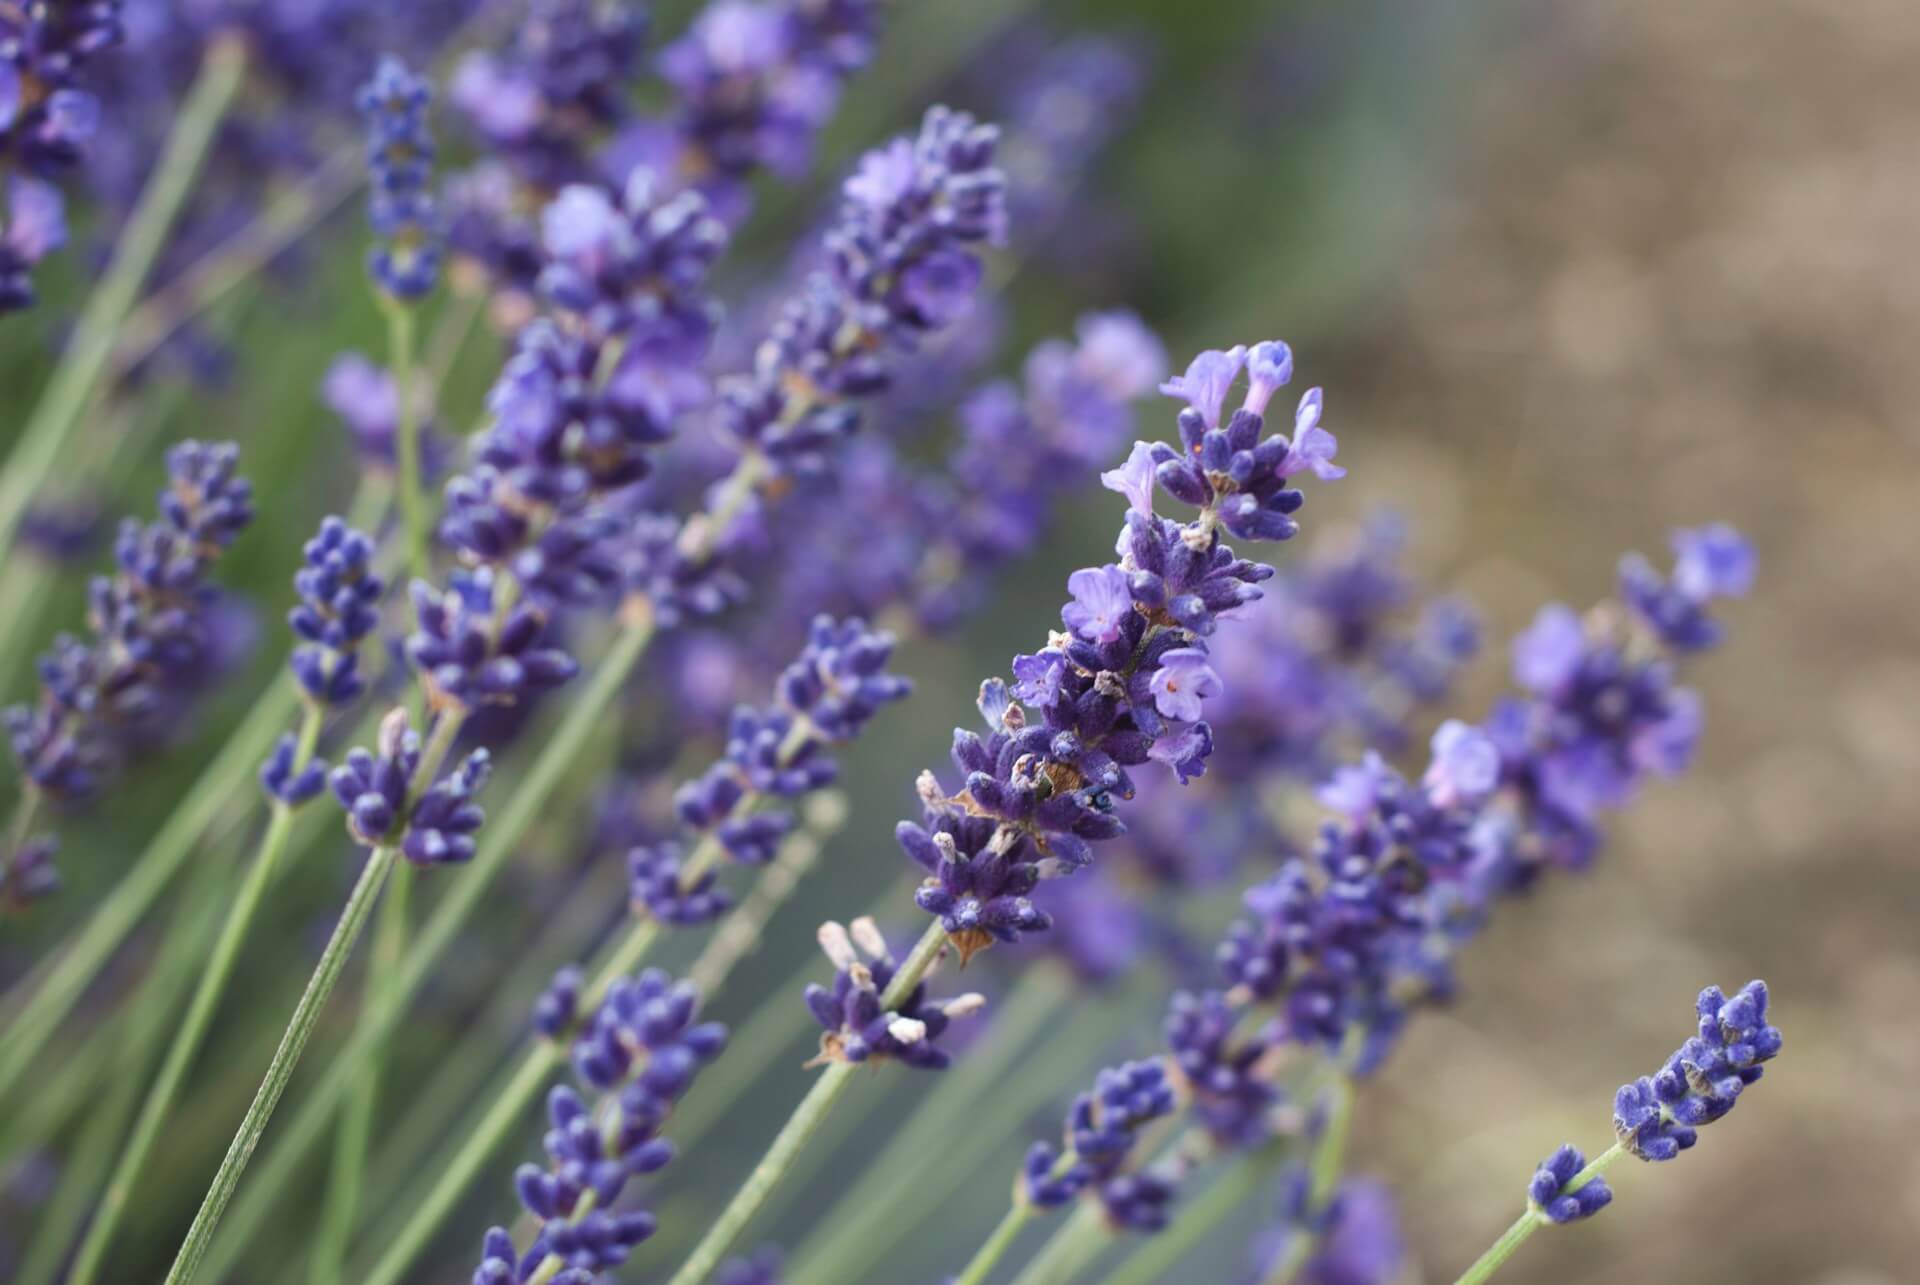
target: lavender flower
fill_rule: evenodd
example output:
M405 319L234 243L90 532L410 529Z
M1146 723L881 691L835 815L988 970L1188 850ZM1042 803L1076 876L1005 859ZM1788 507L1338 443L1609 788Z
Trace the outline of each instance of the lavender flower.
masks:
M20 911L58 890L59 877L53 861L58 849L58 840L49 834L26 839L18 849L4 854L6 860L0 866L0 907Z
M513 30L509 46L499 53L476 52L466 55L455 70L449 96L500 159L529 187L550 193L593 176L590 154L596 143L628 118L627 99L649 23L645 11L600 0L536 0Z
M120 42L123 36L119 0L89 0L85 3L57 3L50 0L26 0L0 10L0 170L12 171L5 180L5 219L0 225L0 313L26 308L35 301L29 271L39 260L65 242L64 198L49 181L70 171L80 160L97 131L101 112L97 97L80 86L81 74L92 57Z
M1764 981L1754 980L1729 999L1716 985L1701 991L1697 1001L1698 1029L1655 1074L1622 1086L1616 1096L1614 1125L1618 1140L1637 1157L1650 1161L1668 1161L1695 1144L1698 1129L1730 1113L1743 1090L1763 1077L1763 1064L1778 1054L1783 1044L1779 1030L1767 1023L1768 991Z
M972 1015L984 1006L984 997L971 992L943 1002L928 999L924 981L916 986L892 1009L883 1010L879 1002L899 967L873 920L864 917L845 927L832 921L820 925L818 941L837 973L831 988L809 983L804 994L808 1009L824 1029L816 1062L860 1063L872 1060L891 1060L921 1070L944 1070L951 1057L935 1044L954 1018Z
M378 624L378 604L385 590L384 581L372 571L373 540L331 515L323 520L315 537L304 546L304 564L295 574L294 585L301 602L289 613L289 625L303 644L294 650L289 665L307 698L322 706L336 708L354 700L365 687L359 668L358 646Z
M728 208L743 204L739 185L754 170L763 167L790 179L805 171L814 138L835 110L841 83L870 59L880 23L881 6L873 0L777 0L771 3L715 0L697 17L685 35L660 53L660 71L679 93L671 137L653 146L678 150L664 160Z
M411 729L405 709L395 709L382 721L375 752L355 747L328 780L346 815L348 831L355 841L367 846L396 845L401 853L417 865L462 863L471 859L484 814L473 800L488 778L490 758L484 749L473 750L450 774L421 791L414 788L421 759L420 737Z
M1742 597L1750 590L1755 571L1755 559L1749 542L1729 525L1717 524L1700 529L1675 531L1672 541L1676 556L1672 579L1664 581L1644 558L1633 554L1622 560L1619 571L1621 598L1652 631L1669 647L1681 653L1714 647L1721 640L1721 629L1706 611L1715 597Z
M550 257L540 283L553 313L524 328L488 400L494 421L475 443L476 468L450 482L441 535L469 561L511 569L536 597L558 602L605 601L623 574L616 535L631 524L603 506L608 497L647 476L651 452L670 437L676 418L706 401L708 387L699 372L717 312L705 289L705 275L724 246L725 232L694 193L660 199L644 170L635 174L618 206L593 187L568 188L547 209L544 234Z
M267 797L288 808L297 807L317 796L327 787L328 765L322 760L312 757L296 770L298 751L296 739L290 732L280 738L259 771L259 778Z
M369 213L374 232L384 242L371 252L368 266L377 285L396 300L413 302L429 294L437 282L441 257L438 217L430 187L435 149L425 117L432 90L427 80L411 73L400 59L389 56L382 59L372 79L359 91L355 102L366 121L370 187Z
M897 827L900 845L929 875L915 900L938 918L964 959L988 945L1045 929L1051 921L1030 899L1041 878L1074 872L1092 859L1092 845L1123 833L1114 802L1135 794L1127 769L1151 761L1166 763L1183 782L1202 774L1214 741L1200 704L1221 690L1203 639L1226 616L1256 599L1273 568L1237 557L1219 540L1225 512L1256 493L1265 512L1297 511L1303 496L1281 485L1300 459L1327 457L1331 448L1307 444L1312 425L1297 447L1278 435L1262 440L1261 412L1280 378L1271 355L1279 345L1260 345L1262 360L1229 434L1209 427L1246 355L1204 354L1170 389L1195 401L1179 418L1190 451L1208 451L1209 470L1190 474L1179 455L1155 464L1164 448L1135 449L1133 470L1103 479L1131 499L1114 564L1077 571L1067 581L1073 598L1060 613L1070 632L1053 634L1043 652L1014 659L1021 694L1042 703L1040 722L1030 726L1025 708L999 679L983 685L980 704L989 735L957 731L952 756L965 781L951 796L930 773L920 780L926 821ZM1169 478L1202 511L1187 525L1153 513L1154 487ZM1272 538L1287 538L1294 530L1290 518L1284 526L1262 521L1240 526ZM1229 448L1245 458L1227 470Z
M1101 1201L1115 1226L1150 1232L1164 1226L1166 1199L1157 1198L1159 1184L1145 1181L1149 1176L1128 1171L1141 1128L1155 1120L1173 1114L1176 1095L1161 1060L1124 1063L1098 1072L1092 1092L1077 1096L1068 1114L1062 1149L1039 1141L1026 1154L1019 1187L1023 1199L1040 1208L1056 1208L1091 1190Z
M852 431L857 417L843 399L873 395L888 386L887 350L913 347L921 336L951 324L967 306L983 272L970 246L1000 240L1004 232L1004 176L992 165L997 132L961 113L938 107L929 110L917 139L899 139L867 156L845 185L842 213L826 239L828 263L788 305L756 355L754 371L722 386L727 428L742 448L762 451L781 471L808 472L821 468L825 449Z
M492 572L485 568L473 573L455 573L444 592L417 580L411 588L418 628L406 640L406 656L419 675L434 708L469 710L485 705L512 705L564 683L577 672L577 663L565 651L546 645L546 614L527 602L508 605L498 601Z
M723 1049L727 1031L718 1023L696 1023L698 994L689 982L675 982L660 970L648 970L635 978L616 980L595 1012L577 1029L571 1060L586 1095L567 1085L555 1087L548 1099L550 1130L545 1137L548 1166L523 1165L514 1181L522 1205L542 1226L527 1253L519 1257L508 1233L498 1227L487 1232L475 1285L526 1281L545 1266L542 1279L588 1283L600 1272L617 1266L656 1228L653 1214L642 1210L613 1210L630 1179L658 1171L673 1158L673 1147L659 1132L703 1065Z
M236 475L237 446L183 442L167 453L168 484L158 496L159 521L146 525L127 519L115 543L115 574L95 577L89 587L90 642L62 634L40 662L41 694L36 705L11 707L4 715L10 742L24 778L39 792L75 802L93 795L105 770L156 724L169 703L195 684L214 641L210 624L217 595L206 579L209 568L253 518L251 484ZM44 867L48 851L33 849L34 865ZM47 887L45 877L34 878L34 887Z
M1571 1187L1572 1180L1586 1167L1586 1159L1582 1152L1570 1145L1564 1145L1538 1167L1528 1187L1529 1205L1550 1222L1563 1224L1591 1217L1611 1202L1613 1194L1602 1177L1596 1175L1578 1187Z

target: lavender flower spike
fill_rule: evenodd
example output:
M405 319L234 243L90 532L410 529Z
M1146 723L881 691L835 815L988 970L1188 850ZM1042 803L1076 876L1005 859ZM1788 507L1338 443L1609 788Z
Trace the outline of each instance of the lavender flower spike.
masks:
M1779 1030L1767 1023L1768 991L1764 981L1754 980L1729 999L1716 985L1703 990L1697 1000L1698 1029L1656 1073L1622 1086L1616 1097L1614 1124L1619 1143L1644 1161L1666 1161L1695 1145L1698 1129L1729 1114L1743 1091L1762 1077L1764 1063L1778 1054L1783 1044Z
M1122 1064L1099 1071L1092 1091L1076 1098L1066 1118L1064 1149L1036 1142L1027 1154L1017 1189L1025 1200L1039 1208L1057 1208L1088 1191L1098 1196L1112 1225L1142 1231L1158 1231L1165 1223L1171 1188L1152 1175L1130 1170L1139 1131L1152 1121L1172 1114L1176 1105L1175 1091L1163 1061L1155 1059Z
M572 1064L583 1091L557 1085L548 1099L547 1168L524 1164L514 1176L521 1205L542 1225L526 1255L518 1255L509 1233L499 1227L488 1231L474 1285L510 1285L532 1279L590 1285L598 1273L619 1266L656 1228L650 1211L614 1208L630 1180L659 1170L673 1159L673 1145L660 1134L677 1100L687 1092L700 1068L719 1054L727 1037L723 1025L696 1022L699 995L690 982L676 982L657 969L610 985L602 1004L582 1023L555 1023L551 991L541 1002L535 1020L555 1038L573 1029ZM577 989L578 978L561 978L562 988Z
M1115 562L1073 572L1060 618L1067 631L1051 633L1043 651L1013 658L1014 688L995 678L982 687L979 704L987 735L957 730L952 755L963 784L951 793L929 772L919 783L926 817L895 831L902 848L928 875L915 900L937 918L964 959L995 941L1010 942L1051 924L1030 898L1040 880L1073 872L1092 861L1092 845L1123 833L1116 804L1135 795L1129 768L1163 762L1183 783L1203 773L1214 741L1203 707L1227 697L1204 638L1258 596L1274 569L1235 555L1221 540L1222 528L1251 539L1288 539L1304 495L1286 482L1303 468L1331 478L1331 437L1317 427L1318 394L1294 439L1265 433L1262 411L1291 368L1282 344L1257 345L1254 374L1244 405L1219 427L1225 396L1247 360L1246 349L1204 353L1165 389L1190 401L1177 420L1183 449L1153 444L1102 479L1129 499ZM1200 512L1185 524L1154 512L1156 485ZM1022 700L1040 707L1031 718Z
M425 78L412 74L401 60L390 56L382 59L372 79L359 92L355 102L367 123L370 176L369 217L375 232L383 241L369 255L369 268L376 283L393 298L410 303L426 296L437 283L441 259L435 203L430 188L435 147L425 119L432 89Z
M1563 1224L1591 1217L1611 1202L1613 1194L1603 1178L1595 1175L1578 1187L1571 1186L1575 1178L1586 1166L1586 1159L1581 1151L1570 1145L1563 1145L1558 1151L1541 1163L1529 1185L1529 1205L1543 1217L1556 1224Z

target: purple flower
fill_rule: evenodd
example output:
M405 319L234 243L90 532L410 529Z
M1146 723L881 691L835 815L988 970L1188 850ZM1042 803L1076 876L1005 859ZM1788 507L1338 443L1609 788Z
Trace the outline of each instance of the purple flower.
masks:
M431 704L470 710L485 705L514 705L566 682L576 674L579 666L564 650L548 645L546 613L523 601L503 613L496 610L494 576L485 568L476 573L454 573L445 592L417 580L411 587L417 629L406 638L406 656L427 690Z
M1568 1186L1587 1163L1584 1154L1571 1145L1564 1145L1538 1167L1528 1187L1529 1205L1555 1224L1565 1224L1591 1217L1611 1202L1613 1194L1602 1177L1596 1175L1574 1190Z
M1032 655L1015 655L1011 667L1015 678L1013 692L1020 700L1042 706L1050 704L1056 697L1066 670L1067 662L1065 655L1059 651L1048 650Z
M940 1003L927 998L925 982L916 985L894 1008L882 1009L880 999L899 968L873 921L862 918L845 927L833 922L822 924L817 935L824 953L837 970L832 988L810 984L804 993L808 1009L824 1029L816 1061L858 1063L874 1060L891 1060L921 1070L942 1070L949 1064L949 1055L935 1043L954 1019L978 1012L985 1005L981 995L969 993Z
M1222 689L1220 678L1207 663L1207 652L1198 648L1179 648L1164 653L1160 658L1160 665L1152 674L1148 684L1157 708L1164 716L1184 721L1195 721L1201 717L1203 701L1219 695Z
M1124 464L1120 467L1100 474L1100 480L1107 489L1121 493L1128 498L1132 510L1148 516L1153 516L1154 479L1156 464L1151 443L1136 442Z
M378 604L385 590L384 581L372 572L373 542L369 537L349 527L338 517L327 517L304 549L304 563L293 581L301 602L289 613L289 625L303 644L295 649L289 663L305 695L322 706L336 708L353 701L365 686L358 669L358 646L378 625Z
M40 694L36 703L8 708L3 718L21 775L33 789L74 801L92 796L108 767L137 753L155 730L184 713L182 706L214 670L224 642L222 601L207 577L212 565L254 518L251 484L237 475L238 448L190 441L178 444L167 453L167 483L157 497L158 519L149 525L126 519L115 542L113 575L95 577L88 586L89 641L62 634L39 662Z
M1332 462L1337 450L1337 441L1333 434L1319 425L1323 399L1321 389L1311 389L1302 397L1297 410L1292 447L1277 471L1284 477L1309 469L1322 481L1336 480L1345 476L1346 470Z
M1293 356L1289 346L1280 341L1269 341L1254 345L1248 357L1249 389L1245 407L1256 414L1263 415L1274 393L1291 381L1293 370Z
M1119 567L1107 566L1076 571L1068 578L1068 588L1073 600L1061 610L1062 621L1079 636L1098 643L1110 643L1118 637L1126 620L1133 614L1133 602L1127 577Z
M384 242L372 251L368 265L378 286L396 299L413 302L427 295L437 282L441 255L438 216L430 188L434 147L425 116L432 89L425 78L413 75L400 59L384 57L371 80L359 92L355 101L367 124L370 173L369 217L374 231Z
M1090 1092L1076 1097L1068 1113L1060 1149L1043 1142L1035 1143L1025 1158L1017 1189L1022 1199L1040 1208L1058 1208L1089 1191L1101 1199L1113 1224L1145 1231L1156 1230L1164 1221L1165 1200L1155 1187L1153 1199L1144 1199L1143 1175L1128 1173L1139 1131L1155 1120L1172 1114L1176 1106L1175 1092L1162 1060L1152 1059L1101 1069Z
M392 467L400 408L399 392L390 372L358 352L348 351L335 358L322 381L321 399L348 427L362 456Z
M1587 646L1585 632L1577 614L1564 605L1556 603L1541 608L1530 628L1515 639L1512 647L1514 680L1525 690L1543 695L1549 694L1569 680L1577 670Z
M660 1170L674 1158L674 1147L661 1133L677 1100L689 1089L699 1070L723 1050L727 1032L721 1024L697 1022L699 994L689 982L676 982L657 969L614 981L593 1013L577 1023L571 1014L578 1001L578 976L563 974L542 1001L535 1021L553 1039L576 1027L571 1063L585 1093L567 1085L555 1086L548 1098L549 1129L544 1138L547 1166L522 1165L515 1175L515 1189L524 1208L541 1226L526 1254L519 1255L508 1232L496 1227L487 1233L475 1285L510 1285L543 1271L543 1278L568 1285L589 1285L600 1273L619 1266L656 1228L655 1216L644 1210L613 1211L630 1181Z
M1744 1090L1763 1077L1765 1062L1778 1055L1783 1043L1780 1031L1767 1022L1769 997L1765 982L1754 980L1729 999L1716 985L1701 991L1696 1004L1697 1034L1683 1043L1656 1074L1623 1086L1616 1095L1614 1124L1617 1137L1641 1160L1667 1161L1694 1144L1698 1129L1719 1120L1733 1109Z
M1674 579L1676 587L1689 597L1702 602L1714 597L1743 597L1751 590L1756 570L1756 560L1750 543L1735 528L1723 523L1676 531L1672 541L1676 556Z
M1193 358L1184 375L1171 378L1159 387L1165 395L1186 401L1207 428L1217 428L1226 394L1246 362L1248 350L1245 346L1237 346L1229 350L1205 350Z
M1492 791L1498 783L1502 766L1499 752L1492 739L1479 729L1450 718L1436 730L1431 743L1432 759L1422 783L1435 802L1444 807L1475 801Z

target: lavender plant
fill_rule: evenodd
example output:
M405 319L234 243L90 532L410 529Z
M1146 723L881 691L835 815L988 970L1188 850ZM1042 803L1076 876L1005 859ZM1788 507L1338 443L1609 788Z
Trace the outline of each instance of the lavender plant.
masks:
M483 1234L475 1285L581 1285L619 1273L659 1231L696 1240L671 1285L781 1280L778 1250L726 1257L808 1167L853 1153L872 1166L810 1230L797 1279L867 1279L1026 1114L1067 1101L1064 1122L1025 1152L1007 1209L955 1278L982 1285L1057 1213L1015 1285L1069 1281L1111 1249L1120 1285L1156 1280L1237 1206L1264 1198L1273 1212L1249 1259L1259 1281L1386 1280L1406 1259L1391 1197L1345 1167L1356 1100L1418 1014L1453 999L1458 956L1508 904L1598 859L1607 817L1691 762L1703 714L1678 665L1723 640L1715 603L1751 590L1754 554L1730 526L1677 532L1671 571L1624 559L1614 603L1543 609L1513 648L1515 692L1480 720L1431 718L1480 644L1474 613L1404 573L1400 531L1375 524L1282 572L1235 549L1296 536L1304 476L1343 477L1318 387L1272 432L1268 414L1295 371L1285 343L1205 351L1164 384L1162 344L1132 313L1097 312L962 399L998 336L988 251L1021 219L1050 254L1092 221L1073 176L1137 101L1147 51L1086 39L1027 61L1009 136L944 105L857 162L819 236L765 256L763 179L804 180L850 78L874 58L886 9L872 0L719 0L656 41L655 14L601 0L535 0L521 12L452 0L392 12L354 0L285 6L0 2L0 313L35 304L33 268L67 239L66 191L89 193L106 267L0 479L0 540L72 558L93 527L38 494L95 403L136 404L162 379L204 380L237 351L199 321L288 254L365 177L371 289L387 328L384 368L347 349L323 385L358 479L355 503L321 521L294 571L288 676L278 677L72 943L2 1000L0 1158L86 1128L22 1279L100 1280L225 1002L242 951L264 919L302 911L268 902L329 790L361 867L166 1278L225 1277L336 1116L329 1194L304 1262L313 1282L413 1280L433 1239L545 1090L545 1161L514 1172L521 1223ZM94 801L171 729L239 649L211 569L254 516L236 447L173 448L157 523L126 525L88 599L89 638L56 640L36 700L6 713L22 788L0 858L0 901L21 910L56 888L43 804ZM1111 559L1070 573L1059 626L977 690L982 726L953 733L952 772L919 774L916 816L895 827L909 882L814 936L833 973L729 1031L702 1017L839 827L838 754L908 692L888 627L941 638L997 601L1013 562L1052 545L1059 510L1096 479L1127 501ZM1730 1110L1782 1044L1762 983L1700 995L1696 1036L1615 1099L1615 1145L1592 1159L1568 1145L1538 1166L1521 1219L1460 1279L1483 1281L1541 1227L1585 1221L1613 1200L1602 1172L1624 1155L1665 1162ZM479 913L502 957L449 982L520 1005L522 973L571 957L531 1004L531 1043L485 1083L484 1021L449 1074L392 1075L403 1018L449 1009L435 972ZM812 1021L811 1086L744 1182L705 1219L693 1214L671 1139L721 1126L787 1030ZM612 897L589 864L564 900L532 851L518 896L485 895L522 850L577 841L568 803L613 792L636 808L599 832L621 863ZM242 1178L379 906L360 1010L258 1173ZM192 854L215 847L229 811L251 861L193 881L150 979L102 980ZM441 387L483 315L504 349L460 457ZM863 1107L896 1080L913 1109L890 1137L832 1153L829 1119L865 1067ZM1173 440L1132 445L1132 404L1153 386L1182 403ZM1240 913L1211 948L1198 943L1211 892L1238 884ZM65 1085L28 1074L61 1033L93 1024L59 1054L84 1070ZM442 95L466 127L441 180L431 108ZM402 1147L377 1127L439 1094L449 1104ZM1301 843L1284 794L1312 783L1328 819ZM1171 990L1156 1046L1141 1050L1138 998ZM645 963L711 931L683 981ZM411 870L443 884L422 924L407 909ZM742 280L762 303L723 331L724 297ZM411 626L395 625L387 581L404 566ZM284 208L251 189L304 170ZM978 991L946 984L945 963L980 969ZM951 441L915 437L955 402ZM365 160L343 168L357 111Z

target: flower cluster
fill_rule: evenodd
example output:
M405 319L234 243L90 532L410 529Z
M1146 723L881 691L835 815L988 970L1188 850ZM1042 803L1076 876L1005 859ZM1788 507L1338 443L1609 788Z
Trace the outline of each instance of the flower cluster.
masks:
M1623 1086L1616 1095L1614 1123L1617 1137L1635 1156L1648 1161L1668 1161L1695 1144L1698 1128L1716 1121L1731 1111L1743 1090L1763 1077L1763 1064L1778 1054L1783 1044L1780 1031L1767 1023L1769 996L1765 982L1755 979L1730 998L1716 985L1701 991L1697 1001L1698 1032L1684 1043L1656 1074Z
M1309 856L1291 858L1243 897L1248 915L1230 928L1216 955L1227 989L1177 997L1167 1028L1181 1066L1196 1068L1191 1083L1200 1115L1224 1142L1256 1138L1265 1104L1249 1094L1246 1076L1221 1072L1261 1066L1292 1044L1339 1052L1356 1072L1369 1071L1389 1052L1413 1010L1451 997L1453 956L1481 929L1496 898L1518 892L1550 864L1583 865L1596 851L1598 813L1625 804L1645 778L1680 771L1699 729L1698 702L1675 683L1658 634L1626 636L1627 613L1596 609L1588 628L1567 608L1550 607L1515 641L1515 674L1528 696L1503 700L1481 727L1449 720L1433 736L1429 766L1417 784L1404 778L1376 755L1335 772L1318 797L1332 813ZM1250 1029L1241 1019L1252 1006L1270 1007L1274 1018Z
M486 142L488 152L533 190L551 193L594 176L589 152L627 118L629 91L645 41L648 22L645 10L601 0L537 0L513 27L509 46L500 52L476 51L465 55L454 72L449 96Z
M505 603L498 592L491 568L452 575L444 592L418 580L410 587L418 625L405 644L407 658L417 672L433 707L468 711L484 706L515 705L565 682L577 672L577 662L565 651L546 644L547 614L530 602Z
M873 919L862 917L845 926L829 921L818 929L818 942L837 972L831 988L809 983L805 991L806 1006L824 1031L816 1061L854 1063L888 1059L919 1070L943 1070L950 1064L950 1055L935 1044L954 1018L975 1014L986 1004L982 995L970 992L942 1002L929 999L923 979L892 1007L882 1008L882 1000L899 967Z
M79 85L89 60L123 39L120 0L88 0L84 3L65 3L60 0L23 0L0 9L0 171L6 172L0 221L0 313L30 307L35 299L30 272L35 263L63 244L67 236L62 193L49 180L65 175L79 162L97 130L101 114L98 98Z
M675 797L677 816L689 832L708 838L734 860L754 866L771 861L795 822L791 810L762 806L776 801L789 805L834 783L838 769L827 748L853 740L883 705L902 699L912 690L908 680L885 672L895 640L857 620L837 621L822 616L814 621L803 649L778 677L775 703L765 708L741 706L732 714L724 757L703 774L683 785ZM713 920L732 904L711 869L689 869L680 844L670 841L636 847L628 856L632 903L665 922L685 925Z
M522 1205L541 1227L526 1255L519 1255L506 1229L488 1231L474 1285L504 1285L532 1279L586 1283L621 1263L656 1228L653 1214L642 1210L616 1212L613 1208L630 1179L655 1172L671 1161L674 1147L660 1133L676 1102L687 1092L700 1068L723 1050L727 1032L721 1024L696 1022L699 995L691 984L652 970L612 983L599 1007L577 1027L571 1061L586 1095L570 1086L556 1086L548 1100L547 1166L522 1165L514 1181Z
M475 468L449 483L442 537L470 562L507 567L537 596L554 601L605 601L621 574L613 537L625 524L602 506L606 498L647 476L650 452L671 435L677 417L706 400L708 386L698 372L717 316L704 279L726 243L724 230L696 194L661 197L645 171L637 171L619 203L592 186L569 187L547 207L543 222L544 268L539 279L551 313L524 328L488 399L493 422L475 443Z
M353 701L365 687L359 668L359 646L378 624L378 606L386 585L372 569L373 541L335 516L324 518L315 537L305 544L303 566L295 573L294 586L300 602L289 614L289 625L301 642L289 660L296 680L306 697L322 707L337 708Z
M727 210L744 206L743 180L760 167L789 178L805 172L814 138L836 108L841 83L869 61L878 34L882 6L875 0L718 0L703 11L682 37L661 51L660 70L677 92L674 118L664 137L634 141L659 152L660 168L683 175Z
M1052 634L1045 650L1013 659L1014 687L995 679L982 686L980 703L988 735L957 730L952 757L964 782L949 794L929 772L921 780L924 821L897 827L901 847L929 875L915 899L937 918L963 956L1050 926L1029 896L1042 878L1073 872L1091 861L1091 845L1123 833L1114 803L1135 793L1128 769L1154 760L1165 764L1184 782L1203 773L1213 738L1201 708L1222 690L1204 640L1220 619L1257 599L1273 568L1237 556L1220 539L1222 525L1284 540L1295 527L1249 516L1243 500L1272 515L1299 509L1303 496L1281 484L1299 468L1334 476L1332 435L1318 426L1319 390L1303 398L1297 438L1262 437L1262 412L1291 363L1278 361L1284 345L1262 344L1245 404L1223 430L1215 427L1228 385L1246 362L1246 350L1205 353L1163 390L1190 402L1179 418L1184 443L1208 468L1189 477L1185 457L1142 443L1103 481L1131 501L1114 563L1073 572L1061 617L1068 630ZM1169 479L1201 512L1187 524L1155 514L1155 488ZM1040 711L1031 722L1024 701Z
M89 641L62 634L39 663L41 690L37 703L8 708L4 723L23 778L40 793L75 802L94 794L103 771L153 725L163 704L193 680L213 641L209 622L218 595L206 578L210 567L254 517L251 484L236 474L238 447L189 441L175 446L167 455L168 482L158 496L159 519L149 525L126 519L115 541L115 574L95 577L89 585ZM8 878L10 887L49 887L45 845L6 857L34 867L32 880Z
M1528 1187L1529 1205L1543 1217L1558 1225L1585 1219L1597 1213L1611 1202L1613 1194L1604 1179L1595 1174L1576 1186L1575 1180L1587 1166L1586 1158L1580 1150L1570 1145L1564 1145L1537 1167Z
M451 773L429 785L419 781L423 747L404 709L395 709L382 721L374 753L355 747L328 780L346 815L348 831L356 841L367 846L394 845L409 860L419 865L458 864L471 859L484 814L474 800L491 771L487 750L475 748Z
M826 239L827 262L790 301L757 352L752 374L729 380L722 389L727 428L743 449L759 450L781 471L806 472L821 468L824 450L851 432L858 417L843 401L880 392L888 385L888 350L911 349L922 336L951 324L969 306L984 269L969 247L1003 237L1005 178L993 163L998 131L962 113L932 107L915 139L901 138L867 155L845 186L842 210Z
M401 60L387 56L355 100L366 122L370 185L369 216L374 231L383 241L370 254L369 267L376 284L397 300L415 301L430 293L437 282L441 258L438 217L430 187L435 149L425 116L432 92L427 80L410 72Z
M1025 1156L1020 1184L1022 1198L1040 1208L1059 1208L1087 1191L1095 1191L1113 1225L1151 1232L1164 1226L1173 1187L1151 1173L1129 1169L1140 1129L1153 1121L1173 1114L1176 1094L1161 1060L1127 1062L1098 1072L1091 1092L1077 1096L1066 1118L1063 1147L1037 1141Z

